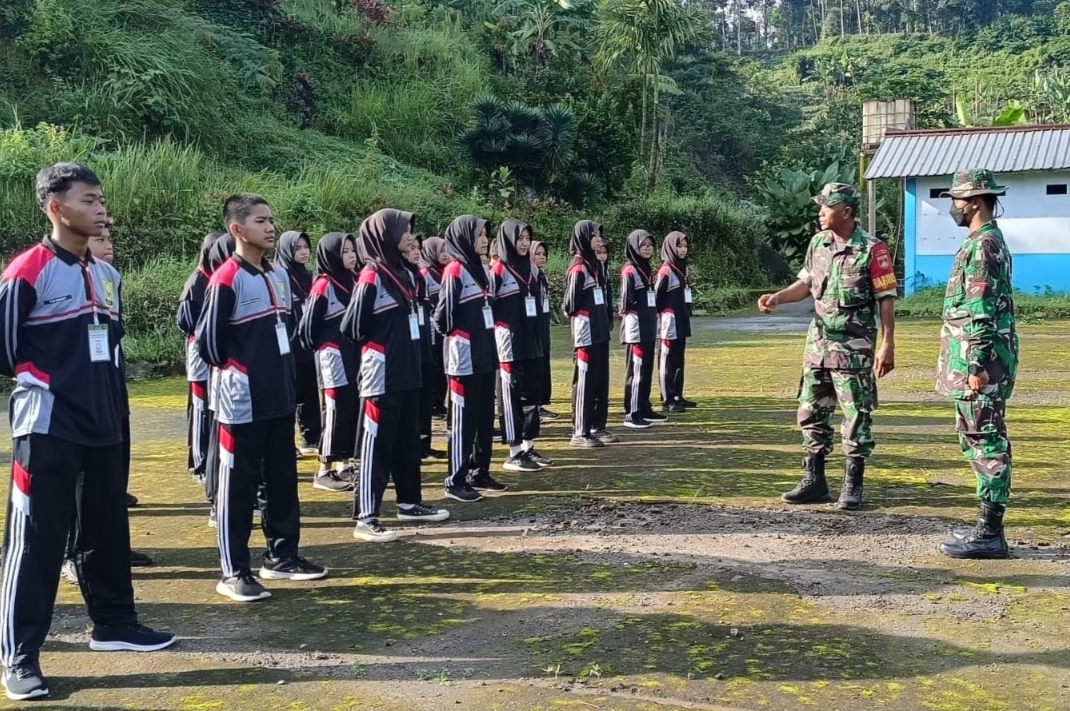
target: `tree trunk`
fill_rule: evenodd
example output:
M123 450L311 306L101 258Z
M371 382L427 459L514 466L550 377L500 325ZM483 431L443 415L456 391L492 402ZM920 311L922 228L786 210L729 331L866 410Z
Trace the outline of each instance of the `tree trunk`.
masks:
M844 0L840 0L840 17L841 35L841 39L844 39L846 35L845 19L844 6Z
M742 52L741 50L742 46L741 23L741 8L743 0L735 0L736 17L735 21L736 25L737 39L737 56L741 56Z
M860 35L865 34L863 30L863 20L861 4L861 0L856 0L857 28L857 33Z
M642 89L642 100L641 123L639 154L641 161L644 155L644 150L646 134L647 118L648 109L647 106L647 87L648 77L646 73L641 73Z

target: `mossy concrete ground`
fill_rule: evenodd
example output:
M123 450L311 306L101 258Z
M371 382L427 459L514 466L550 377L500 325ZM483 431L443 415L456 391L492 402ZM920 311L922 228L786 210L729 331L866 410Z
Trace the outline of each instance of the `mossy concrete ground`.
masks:
M76 588L61 583L56 619L42 659L54 693L48 705L65 708L170 710L255 709L736 709L1051 710L1070 708L1070 654L1064 633L1070 618L1066 551L1070 400L1070 323L1024 326L1021 384L1007 415L1015 453L1014 492L1008 523L1016 560L968 563L944 558L935 549L950 522L970 519L975 507L972 477L959 454L951 405L932 394L938 326L932 322L899 324L897 370L882 383L876 429L879 446L868 471L865 510L848 514L823 506L790 511L777 497L798 478L799 440L793 413L803 343L799 323L761 333L732 321L699 321L688 351L688 393L701 407L641 433L615 428L623 442L597 451L568 449L566 419L546 424L540 449L559 465L533 475L502 473L511 490L476 505L447 502L442 493L443 462L424 463L425 499L452 509L448 524L406 529L403 540L383 546L353 541L347 497L311 489L312 460L302 461L303 553L331 568L331 578L312 584L269 583L272 599L238 606L214 594L217 559L202 492L184 474L184 382L173 379L133 386L134 457L131 489L143 502L130 512L134 546L155 556L158 565L134 571L143 621L181 635L175 650L149 655L91 653L87 648L87 621ZM554 410L566 415L571 366L564 333L558 330ZM614 351L611 424L621 419L622 355ZM395 511L390 490L384 510L388 525Z

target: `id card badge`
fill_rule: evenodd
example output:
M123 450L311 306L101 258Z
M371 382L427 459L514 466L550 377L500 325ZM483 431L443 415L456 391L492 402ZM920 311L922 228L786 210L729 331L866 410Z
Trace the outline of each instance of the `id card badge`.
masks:
M604 294L601 286L596 286L593 292L595 306L596 305L600 306L605 304L604 298Z
M548 295L544 294L542 300L543 311L546 315L550 313L550 300Z
M535 297L528 295L525 300L526 317L537 317L537 310L536 301Z
M276 323L275 327L280 355L286 355L290 353L290 344L289 335L285 324L280 321Z
M492 329L494 326L494 322L492 310L489 305L485 305L482 307L482 311L484 323L486 329Z
M656 308L656 294L652 291L647 291L647 304L648 308Z
M416 313L413 312L409 314L410 339L415 340L419 340L420 336L420 320Z
M109 347L108 336L108 326L103 324L90 324L88 327L88 342L91 362L107 362L111 360L111 351Z
M684 288L684 301L687 305L693 303L692 298L692 292L690 286Z
M426 324L425 310L422 308L418 310L418 323L420 327L424 327Z

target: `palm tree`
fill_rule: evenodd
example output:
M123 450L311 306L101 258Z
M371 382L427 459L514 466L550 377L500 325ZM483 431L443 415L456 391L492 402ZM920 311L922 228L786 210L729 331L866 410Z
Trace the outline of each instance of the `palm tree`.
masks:
M648 184L652 188L656 182L660 155L659 126L658 128L660 97L666 87L676 88L661 72L666 63L674 58L685 45L699 36L700 28L696 14L682 7L678 0L608 0L601 9L598 28L599 45L598 62L604 70L621 66L641 81L642 103L640 141L640 155L646 157L649 163ZM647 135L648 121L652 129L648 148ZM652 106L647 96L652 95Z

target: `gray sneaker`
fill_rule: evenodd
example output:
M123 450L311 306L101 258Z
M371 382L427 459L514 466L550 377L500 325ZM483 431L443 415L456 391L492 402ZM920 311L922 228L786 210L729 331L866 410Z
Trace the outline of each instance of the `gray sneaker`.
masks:
M595 438L592 433L592 436L573 435L568 446L575 448L595 448L604 447L604 443L600 440Z
M24 661L18 665L8 668L4 668L2 682L8 698L17 701L46 696L50 693L39 666L36 661Z
M314 488L327 491L338 492L345 492L352 491L354 487L352 476L352 472L348 471L349 477L345 473L332 471L318 473L314 478L313 483Z
M591 437L605 444L619 442L619 438L611 433L603 429L595 431L591 431Z
M251 602L269 598L272 594L258 582L249 572L241 575L223 579L217 583L216 592L237 602Z

